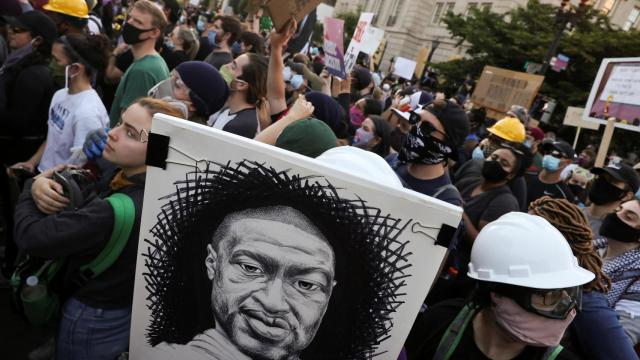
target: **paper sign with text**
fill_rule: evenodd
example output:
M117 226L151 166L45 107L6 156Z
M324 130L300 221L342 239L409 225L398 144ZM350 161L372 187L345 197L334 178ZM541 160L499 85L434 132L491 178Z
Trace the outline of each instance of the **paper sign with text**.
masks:
M370 25L374 15L373 13L361 13L359 20L350 43L344 56L345 70L346 73L350 73L355 65L358 55L361 49L366 31L368 26Z
M472 95L471 100L475 105L487 108L500 113L505 113L510 109L512 105L519 105L529 109L536 96L544 80L544 76L530 74L508 70L490 66L485 66L482 74Z
M584 108L573 107L569 106L567 109L563 123L565 125L577 127L594 130L598 130L600 125L600 124L595 122L589 121L585 121L582 117L584 112Z
M344 20L328 17L324 19L324 42L323 47L325 54L324 60L330 74L337 76L345 80L346 77L344 61L343 36Z
M365 33L360 50L360 52L365 53L368 55L373 55L378 48L384 36L384 30L370 26L366 29Z

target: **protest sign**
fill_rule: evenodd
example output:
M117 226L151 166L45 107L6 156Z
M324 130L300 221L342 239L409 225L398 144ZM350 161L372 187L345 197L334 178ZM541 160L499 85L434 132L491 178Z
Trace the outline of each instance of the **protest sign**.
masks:
M640 58L611 58L603 60L595 80L588 99L583 117L587 120L606 124L608 118L615 118L615 127L635 131L640 131Z
M368 26L365 31L365 33L360 50L360 52L364 53L368 55L373 55L378 48L384 36L384 30L370 26Z
M344 56L345 72L350 73L356 63L357 58L361 48L365 33L367 28L370 24L373 18L374 14L372 13L362 13L359 19L355 29L354 34Z
M595 122L583 120L584 108L573 107L569 106L567 109L563 123L565 125L583 128L594 130L598 130L600 125Z
M536 96L544 80L544 76L530 74L503 69L490 66L485 66L480 78L471 97L471 101L477 106L484 107L497 113L504 114L510 109L512 105L519 105L529 109Z
M396 57L395 60L393 70L393 74L398 76L407 80L411 80L413 76L416 66L416 62L402 57Z
M343 33L344 21L336 18L326 17L324 21L324 40L323 47L325 54L324 60L330 74L337 76L346 80L346 76L344 64Z
M323 0L267 0L265 4L265 8L272 20L275 28L279 31L283 29L288 21L293 17L294 17L299 24L306 15L316 8Z
M395 179L383 178L378 183L360 172L343 170L356 165L322 155L314 159L205 126L156 113L149 138L147 178L140 229L131 326L130 359L189 360L206 358L243 360L254 359L354 359L395 360L447 253L447 247L461 218L462 209L405 188ZM357 148L344 147L328 150L341 152L366 152ZM393 171L381 160L379 171Z
M416 66L414 74L416 78L420 79L422 75L427 64L427 61L430 50L430 48L424 47L422 47L418 52L416 56Z

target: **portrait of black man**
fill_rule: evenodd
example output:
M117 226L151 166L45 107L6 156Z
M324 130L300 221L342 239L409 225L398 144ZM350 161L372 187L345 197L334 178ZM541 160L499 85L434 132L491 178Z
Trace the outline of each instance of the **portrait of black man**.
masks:
M246 160L233 164L209 164L206 169L193 171L176 184L176 191L164 198L165 202L152 229L144 259L144 277L151 319L145 335L155 354L162 354L167 358L233 360L373 359L381 342L387 339L393 326L392 315L403 303L410 266L406 244L398 239L412 219L396 219L358 198L343 199L327 179L320 177L302 177L290 171L278 171L261 163Z

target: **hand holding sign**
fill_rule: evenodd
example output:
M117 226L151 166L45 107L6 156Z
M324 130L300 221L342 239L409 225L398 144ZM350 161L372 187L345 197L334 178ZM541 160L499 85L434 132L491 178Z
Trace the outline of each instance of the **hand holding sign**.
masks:
M287 23L285 28L282 29L282 31L273 31L270 36L269 41L270 39L270 45L271 49L282 49L289 41L295 32L297 26L297 22L293 17Z
M298 22L302 21L304 17L317 7L323 0L267 0L265 6L273 22L275 29L280 32L284 30L290 18L294 18Z

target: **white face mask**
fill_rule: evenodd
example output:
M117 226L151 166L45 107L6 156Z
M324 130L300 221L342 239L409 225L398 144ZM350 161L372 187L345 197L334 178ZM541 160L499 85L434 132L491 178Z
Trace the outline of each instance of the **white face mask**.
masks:
M78 63L75 63L65 66L65 89L68 89L69 80L74 78L80 73L78 72L74 74L70 75L69 74L69 68L72 66L77 64Z

